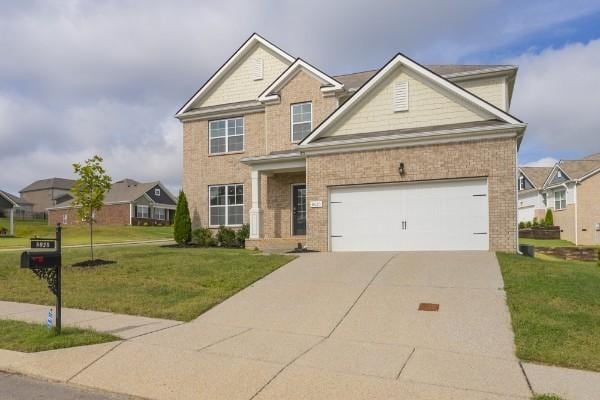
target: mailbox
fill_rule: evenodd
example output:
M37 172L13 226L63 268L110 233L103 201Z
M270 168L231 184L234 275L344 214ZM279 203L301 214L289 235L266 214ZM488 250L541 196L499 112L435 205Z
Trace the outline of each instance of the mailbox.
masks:
M30 251L26 251L21 254L21 268L39 269L48 268L55 268L61 266L61 253L57 252L48 252Z

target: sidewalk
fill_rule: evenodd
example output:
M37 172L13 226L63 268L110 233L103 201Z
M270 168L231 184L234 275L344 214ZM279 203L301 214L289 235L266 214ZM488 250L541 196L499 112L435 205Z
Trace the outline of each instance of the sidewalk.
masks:
M155 244L173 244L176 242L172 239L154 239L152 240L128 241L121 242L101 243L95 243L93 247L99 247L122 246L136 245ZM61 249L80 248L85 248L89 247L89 242L88 244L70 245L63 245ZM23 251L31 250L29 248L1 248L0 252Z

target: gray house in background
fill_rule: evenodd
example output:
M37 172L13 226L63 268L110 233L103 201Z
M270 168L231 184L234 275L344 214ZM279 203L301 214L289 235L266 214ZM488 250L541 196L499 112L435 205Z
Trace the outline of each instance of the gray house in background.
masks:
M22 189L20 191L21 198L33 205L32 211L35 213L45 213L47 209L72 198L70 191L76 180L53 177L55 178L42 179L34 182Z
M106 225L171 225L174 219L176 204L176 198L158 181L143 183L130 179L124 179L112 184L111 188L105 195L103 208L95 215L95 223ZM77 213L77 209L71 205L72 197L48 209L48 223L52 225L59 223L65 225L82 223Z
M28 215L32 212L33 205L23 199L4 191L0 190L0 216L7 216L9 220L8 232L4 232L5 227L0 226L0 235L7 234L11 236L14 235L14 217L16 216L22 218Z

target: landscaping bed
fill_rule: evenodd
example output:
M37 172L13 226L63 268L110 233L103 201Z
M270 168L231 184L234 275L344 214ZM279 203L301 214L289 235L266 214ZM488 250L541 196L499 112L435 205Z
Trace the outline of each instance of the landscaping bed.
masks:
M54 329L48 329L45 325L8 320L0 320L0 349L27 352L36 352L71 347L103 343L119 340L121 340L115 336L86 329L68 328L63 328L60 335L57 335Z
M558 260L554 261L543 260L505 253L498 253L498 258L504 279L508 305L511 313L518 358L525 360L567 367L600 371L600 273L600 269L596 263Z
M63 287L63 306L68 307L187 321L192 320L205 311L295 258L283 255L264 255L258 252L240 249L206 248L168 248L152 245L106 247L96 249L98 258L114 261L116 263L95 267L71 267L76 263L89 259L89 249L63 249L62 283ZM31 271L19 268L19 252L6 252L0 254L0 300L52 305L55 301L44 282L37 279Z

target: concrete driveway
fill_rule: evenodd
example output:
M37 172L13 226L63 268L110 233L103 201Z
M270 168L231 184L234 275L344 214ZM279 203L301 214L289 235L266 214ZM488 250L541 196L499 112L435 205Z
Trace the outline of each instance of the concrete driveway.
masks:
M529 398L531 392L514 353L512 332L499 267L494 254L483 252L418 252L412 253L318 253L304 255L204 314L195 321L125 341L73 377L70 382L151 398L184 399L484 399ZM417 311L420 303L439 303L439 312Z

